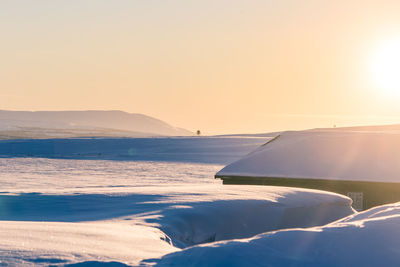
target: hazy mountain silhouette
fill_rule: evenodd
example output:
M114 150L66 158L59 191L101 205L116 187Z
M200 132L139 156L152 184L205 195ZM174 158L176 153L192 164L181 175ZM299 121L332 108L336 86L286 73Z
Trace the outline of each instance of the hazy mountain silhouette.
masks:
M10 137L31 137L33 138L61 136L109 136L185 136L194 134L184 129L174 127L163 121L146 115L116 111L102 111L98 110L82 111L14 111L0 110L0 130L4 136L10 135ZM24 132L28 134L21 134Z

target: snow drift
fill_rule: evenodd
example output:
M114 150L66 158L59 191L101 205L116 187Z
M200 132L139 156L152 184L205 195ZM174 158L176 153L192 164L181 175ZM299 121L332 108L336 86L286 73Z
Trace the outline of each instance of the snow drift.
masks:
M398 237L400 233L400 203L377 207L367 211L353 215L325 226L305 229L298 229L282 230L258 235L252 238L235 240L197 246L165 256L158 262L157 266L283 266L400 266L400 255L399 251L400 241Z
M111 188L98 186L68 188L69 184L65 181L65 189L43 188L41 193L10 193L0 195L0 261L5 264L16 265L35 265L62 264L93 261L114 261L136 265L144 259L157 258L185 247L197 244L242 237L249 237L267 231L292 227L305 227L325 224L354 213L350 205L350 198L321 191L287 188L243 186L201 185L122 187Z
M215 185L214 190L218 197L210 201L205 198L201 201L179 203L162 210L159 217L147 221L156 223L160 229L170 237L174 245L181 248L198 244L230 239L250 237L260 233L280 229L298 227L307 227L325 224L346 216L353 213L350 199L337 194L314 190L272 187L232 186L227 187ZM194 194L206 196L211 188L202 186L194 189L186 188ZM183 189L182 193L187 191Z

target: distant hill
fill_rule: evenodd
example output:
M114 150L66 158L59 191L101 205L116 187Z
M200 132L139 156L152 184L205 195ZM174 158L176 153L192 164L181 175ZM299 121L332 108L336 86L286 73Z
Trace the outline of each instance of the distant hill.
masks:
M0 110L0 139L21 138L43 138L66 137L99 136L138 137L161 136L184 136L193 135L193 133L184 129L174 127L161 120L142 114L129 113L120 111L102 111L98 110L82 111L14 111Z
M357 132L391 132L396 133L400 132L400 124L392 124L388 125L377 125L355 126L342 127L328 128L315 128L303 130L304 131L334 131ZM274 137L283 133L287 131L280 131L278 132L257 133L253 134L229 134L219 135L217 136L226 137L261 137L259 138L268 137Z
M246 134L230 134L218 135L216 136L223 137L250 137L259 138L270 137L274 137L282 133L283 132L270 132L268 133L264 133Z
M332 131L342 131L363 132L400 132L400 124L391 124L389 125L376 125L356 126L341 127L333 128L318 128L312 129L309 131L323 131L327 130Z

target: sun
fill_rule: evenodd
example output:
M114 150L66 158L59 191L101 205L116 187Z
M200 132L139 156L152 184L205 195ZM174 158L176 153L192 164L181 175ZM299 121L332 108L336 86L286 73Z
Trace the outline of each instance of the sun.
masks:
M400 37L386 40L379 43L376 47L374 52L372 56L371 65L371 70L372 78L376 84L376 87L384 93L390 96L400 96Z

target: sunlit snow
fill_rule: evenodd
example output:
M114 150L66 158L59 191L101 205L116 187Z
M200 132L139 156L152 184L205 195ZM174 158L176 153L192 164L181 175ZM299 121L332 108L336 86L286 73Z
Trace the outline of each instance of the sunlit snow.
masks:
M344 196L322 191L280 187L223 185L212 176L225 165L204 162L204 154L214 158L219 158L219 162L229 161L233 155L237 158L250 152L256 143L249 145L248 141L233 138L230 144L226 139L220 148L209 149L199 140L193 142L186 140L191 150L196 143L199 159L188 161L183 143L178 151L167 150L174 155L174 161L164 161L154 156L153 161L139 160L95 159L63 158L62 152L55 158L51 155L34 158L10 155L0 159L0 263L4 265L43 266L53 265L58 266L80 263L90 266L102 263L112 266L136 265L181 266L248 266L275 266L279 263L304 263L308 260L296 254L296 246L309 240L311 245L302 247L305 257L318 245L319 253L324 253L324 234L314 244L307 234L334 231L335 235L343 229L350 229L337 236L349 239L351 231L364 227L364 220L374 221L367 215L358 214L351 218L355 212L351 207L351 200ZM171 147L171 139L165 139L165 145L158 139L159 151ZM382 218L392 218L395 214L382 210ZM281 235L286 236L276 244L268 240ZM305 240L300 237L297 233L305 233ZM302 227L302 230L280 230ZM276 253L283 247L287 250L282 253ZM236 151L228 157L226 151ZM328 224L342 218L340 222ZM261 145L266 140L258 140ZM368 238L363 243L368 246ZM300 258L294 259L290 253ZM265 248L264 241L270 244ZM392 238L386 234L385 238Z

